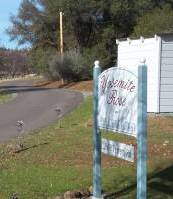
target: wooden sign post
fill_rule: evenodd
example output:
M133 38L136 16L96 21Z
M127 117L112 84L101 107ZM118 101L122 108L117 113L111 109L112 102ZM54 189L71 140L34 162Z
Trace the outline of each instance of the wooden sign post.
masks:
M94 112L93 119L94 123L93 132L93 198L99 198L103 197L101 195L101 133L98 126L98 78L101 72L101 69L99 65L99 61L95 61L94 65L95 64L93 72L94 85L93 94L94 94L93 99L93 106Z
M137 126L138 130L137 137L137 199L146 199L147 187L147 67L143 62L138 68L138 111Z
M137 75L130 71L125 68L121 68L113 67L106 70L102 73L98 61L95 61L95 65L93 73L94 83L94 95L93 104L94 112L93 143L93 199L102 198L101 191L101 152L113 156L132 162L134 162L134 146L109 140L102 138L101 140L101 134L100 129L105 129L116 133L120 133L137 138L137 199L146 199L147 181L147 111L147 66L143 63L138 67L138 71Z

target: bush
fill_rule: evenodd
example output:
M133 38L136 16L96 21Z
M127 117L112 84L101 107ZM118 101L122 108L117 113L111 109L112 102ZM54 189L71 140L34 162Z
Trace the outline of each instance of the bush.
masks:
M75 81L84 80L90 78L91 76L88 69L85 65L81 64L83 63L83 59L81 55L78 51L71 50L64 53L63 58L62 58L60 54L58 54L54 56L53 57L49 63L49 77L54 80L58 80L63 79L68 82Z

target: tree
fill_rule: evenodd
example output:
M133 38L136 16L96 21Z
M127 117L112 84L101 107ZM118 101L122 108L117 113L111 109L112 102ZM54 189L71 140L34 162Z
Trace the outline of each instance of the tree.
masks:
M167 5L162 8L157 8L143 16L139 18L137 25L134 28L134 30L132 36L137 37L142 36L140 35L148 37L151 36L152 36L157 33L168 33L173 32L173 11L171 7Z
M33 62L40 72L47 72L48 68L48 60L52 59L57 53L59 50L59 10L64 12L63 18L64 46L65 51L75 50L79 51L84 58L82 63L86 67L93 65L94 59L100 59L105 67L113 66L116 62L116 39L118 38L127 37L132 34L133 30L135 35L141 34L138 29L142 30L142 26L148 15L148 27L148 31L154 27L153 24L160 23L156 15L157 11L162 10L166 4L169 4L169 14L171 11L173 6L173 2L169 0L98 0L30 0L23 0L17 15L11 17L12 26L7 30L12 39L18 39L19 44L28 43L30 44L32 48L31 53ZM153 19L151 23L149 19ZM162 25L160 29L164 28Z
M55 32L57 28L56 26L57 22L55 18L48 14L49 13L46 14L47 11L42 10L43 3L44 1L23 0L21 4L19 10L18 15L16 16L11 16L12 27L10 27L7 31L10 36L11 36L11 40L17 39L20 46L21 44L28 43L34 47L41 46L47 46L45 45L51 46L56 48L56 40L54 32Z
M21 75L28 74L32 72L33 72L33 70L32 66L30 62L29 55L28 57L29 52L25 50L12 50L4 48L0 48L0 61L1 59L0 68L0 72L1 76L10 76Z
M53 49L49 47L45 49L46 48L34 48L30 51L31 61L33 67L36 72L40 74L45 74L47 75L49 68L49 63L52 58L56 53L55 49L53 47Z

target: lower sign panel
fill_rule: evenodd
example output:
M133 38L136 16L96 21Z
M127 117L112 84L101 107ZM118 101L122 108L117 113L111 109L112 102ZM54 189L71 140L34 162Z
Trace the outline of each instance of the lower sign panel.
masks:
M134 147L132 145L128 145L123 143L115 142L116 141L109 140L102 138L102 152L105 154L111 155L115 157L116 157L132 162L134 162Z

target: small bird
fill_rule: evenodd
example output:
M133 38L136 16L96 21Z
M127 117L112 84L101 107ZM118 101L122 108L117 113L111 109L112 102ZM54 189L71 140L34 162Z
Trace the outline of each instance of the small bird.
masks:
M17 126L19 131L22 131L24 127L24 122L22 120L18 120L20 121L17 121L16 126Z
M61 110L59 107L56 107L55 110L58 116L59 114L60 116Z

